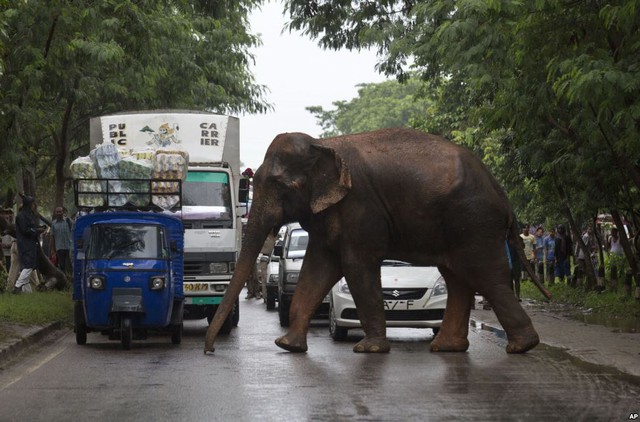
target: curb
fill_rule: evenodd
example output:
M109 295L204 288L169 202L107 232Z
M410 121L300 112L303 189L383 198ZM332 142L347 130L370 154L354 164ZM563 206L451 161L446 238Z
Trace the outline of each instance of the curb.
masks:
M30 346L36 343L53 332L62 329L62 323L58 321L41 327L39 327L29 334L18 339L13 343L0 349L0 366L5 364L14 358L18 354Z

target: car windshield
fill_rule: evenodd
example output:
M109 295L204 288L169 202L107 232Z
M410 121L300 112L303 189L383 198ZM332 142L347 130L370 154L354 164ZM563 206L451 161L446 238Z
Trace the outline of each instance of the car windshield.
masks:
M91 231L89 245L87 253L88 259L155 259L162 258L168 255L164 246L164 232L162 228L154 225L132 224L99 224L92 226Z
M308 241L308 233L303 230L296 230L292 231L287 253L287 258L303 258L306 252Z

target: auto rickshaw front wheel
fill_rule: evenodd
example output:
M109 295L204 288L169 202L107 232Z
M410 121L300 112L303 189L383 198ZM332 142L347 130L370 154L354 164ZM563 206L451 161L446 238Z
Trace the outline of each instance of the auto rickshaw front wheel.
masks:
M133 332L131 318L129 317L123 317L121 320L121 340L122 346L124 350L131 350Z

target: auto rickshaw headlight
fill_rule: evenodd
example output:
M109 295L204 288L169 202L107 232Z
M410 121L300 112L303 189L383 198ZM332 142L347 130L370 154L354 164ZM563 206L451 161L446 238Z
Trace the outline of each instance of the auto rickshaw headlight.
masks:
M98 276L91 276L88 281L89 287L93 289L100 290L104 290L105 288L105 281L104 277Z
M160 290L164 288L165 286L165 281L164 277L160 277L156 276L151 278L150 282L150 286L151 290Z

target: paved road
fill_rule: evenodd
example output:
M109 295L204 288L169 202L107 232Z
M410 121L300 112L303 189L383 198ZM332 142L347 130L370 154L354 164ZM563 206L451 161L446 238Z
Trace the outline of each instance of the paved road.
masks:
M241 300L241 325L228 337L217 341L215 355L202 354L206 320L187 322L183 345L172 346L168 337L158 336L134 343L132 351L122 351L119 342L111 342L98 334L90 333L87 346L76 346L73 334L68 333L40 344L40 348L0 374L0 421L41 421L92 420L96 421L255 420L327 421L368 420L382 421L411 420L537 420L628 420L631 413L640 413L640 385L637 378L622 376L616 371L579 363L558 349L541 346L524 355L508 355L503 351L507 341L489 332L472 329L470 335L471 347L467 354L435 354L428 352L431 330L389 329L393 352L386 355L360 355L350 351L359 333L353 333L348 342L336 343L329 338L327 325L317 323L310 332L308 354L292 354L279 350L272 341L284 331L278 324L277 312L267 311L261 302Z

